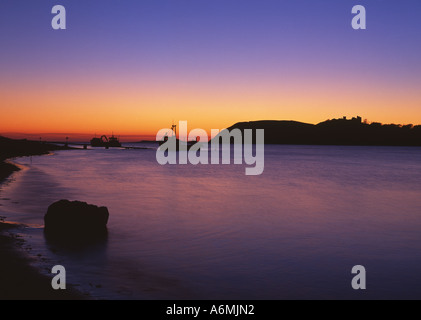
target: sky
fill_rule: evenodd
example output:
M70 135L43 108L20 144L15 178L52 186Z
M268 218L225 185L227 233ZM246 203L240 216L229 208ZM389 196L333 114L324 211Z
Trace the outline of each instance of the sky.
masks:
M189 128L222 129L240 121L265 120L294 120L313 123L344 116L357 116L382 123L421 124L421 2L417 0L391 1L387 0L211 0L0 0L0 133L62 133L111 134L152 137L161 129L171 126L172 122L187 120ZM354 30L351 26L352 6L363 4L367 12L367 30ZM53 30L51 8L58 3L66 8L66 30Z

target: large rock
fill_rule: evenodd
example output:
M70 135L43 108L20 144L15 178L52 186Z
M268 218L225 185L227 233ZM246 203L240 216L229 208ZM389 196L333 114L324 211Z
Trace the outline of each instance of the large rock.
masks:
M50 205L44 218L44 230L47 235L56 238L79 241L85 239L92 239L103 236L107 234L107 224L109 216L108 208L104 207L100 207L83 202L77 201L61 200Z

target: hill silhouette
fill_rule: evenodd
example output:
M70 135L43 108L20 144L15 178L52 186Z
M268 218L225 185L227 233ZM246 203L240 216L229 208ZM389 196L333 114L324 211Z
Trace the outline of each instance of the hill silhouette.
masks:
M240 129L243 134L245 129L264 129L265 144L287 144L320 145L353 145L376 146L421 146L421 125L414 126L412 125L382 124L377 122L370 123L362 122L360 117L349 119L344 118L327 120L317 124L311 124L294 121L282 121L268 120L244 122L240 122L233 125L226 129L230 131L234 129ZM255 134L253 134L253 143L255 143ZM218 139L219 135L214 138Z

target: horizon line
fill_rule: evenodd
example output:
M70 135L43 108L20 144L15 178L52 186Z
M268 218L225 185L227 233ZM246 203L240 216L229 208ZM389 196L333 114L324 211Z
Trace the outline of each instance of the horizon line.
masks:
M0 136L6 137L11 136L15 139L25 139L25 137L31 137L33 140L36 135L38 139L44 140L42 136L57 136L55 137L64 136L79 136L80 139L88 137L92 135L101 137L104 133L77 132L33 132L11 131L5 132L0 132ZM388 125L405 126L409 125L416 126L420 126L421 124L416 124L410 123L406 124L390 123L383 123L375 121L369 121L359 116L349 118L346 116L339 118L330 118L320 122L316 123L303 122L298 120L274 119L262 119L258 120L238 121L232 124L231 126L220 129L223 130L235 125L239 123L256 122L275 121L296 122L305 124L316 125L327 121L336 120L345 120L360 119L362 123L366 124L370 124L377 123L383 125ZM112 134L118 137L131 138L130 141L155 141L156 134L140 133L132 133L114 134L114 130L111 130ZM181 121L186 121L184 120L178 120ZM156 130L159 131L160 129Z

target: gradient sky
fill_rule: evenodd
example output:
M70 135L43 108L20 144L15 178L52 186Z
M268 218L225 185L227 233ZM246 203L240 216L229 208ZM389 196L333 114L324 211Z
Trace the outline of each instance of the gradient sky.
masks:
M315 123L331 118L359 115L371 121L421 124L421 1L417 0L339 0L105 0L0 0L0 132L55 132L78 133L153 135L160 129L170 126L172 121L188 120L190 128L221 129L240 121L269 119L292 120ZM67 30L56 31L51 28L51 8L58 3L67 9ZM367 10L367 30L356 31L351 28L352 6L363 3Z

